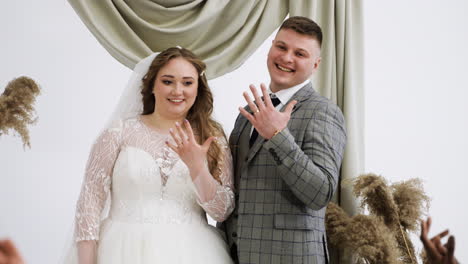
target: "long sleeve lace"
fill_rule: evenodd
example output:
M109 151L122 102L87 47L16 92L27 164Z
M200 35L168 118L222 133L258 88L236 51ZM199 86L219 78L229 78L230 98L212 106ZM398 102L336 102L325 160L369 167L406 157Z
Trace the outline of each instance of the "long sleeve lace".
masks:
M94 144L91 151L86 168L85 175L80 195L76 206L75 227L75 236L77 242L85 240L99 240L99 229L101 218L101 214L110 191L111 183L111 173L120 148L120 137L121 129L117 126L103 131Z
M197 192L199 205L204 209L206 213L212 217L216 221L221 222L225 220L230 214L233 211L235 204L233 188L233 166L231 153L224 138L219 141L222 148L222 158L219 164L221 184L213 178L209 171L207 166L201 174L193 181Z

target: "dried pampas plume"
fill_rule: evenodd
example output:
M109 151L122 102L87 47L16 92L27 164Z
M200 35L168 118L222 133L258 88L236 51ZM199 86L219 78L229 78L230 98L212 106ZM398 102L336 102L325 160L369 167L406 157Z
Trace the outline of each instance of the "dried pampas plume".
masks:
M389 186L383 177L372 174L358 176L354 183L354 194L361 199L361 207L368 210L371 215L357 215L351 218L338 206L332 203L327 207L326 220L327 232L331 245L338 248L347 249L355 253L362 263L384 263L388 264L399 263L417 263L414 247L409 237L409 232L416 232L423 215L429 204L429 198L424 192L421 181L416 179L400 182Z
M389 228L383 223L383 219L375 216L358 215L352 218L348 216L344 210L334 203L330 203L327 209L326 217L327 233L330 244L335 247L349 249L357 255L359 259L359 263L370 263L393 264L401 263L398 259L399 254L395 240Z
M23 76L10 81L0 97L0 136L3 134L8 134L12 130L17 131L23 142L23 146L27 146L30 147L30 141L29 132L27 126L35 123L37 119L34 116L35 111L33 106L37 95L40 94L40 88L33 79Z

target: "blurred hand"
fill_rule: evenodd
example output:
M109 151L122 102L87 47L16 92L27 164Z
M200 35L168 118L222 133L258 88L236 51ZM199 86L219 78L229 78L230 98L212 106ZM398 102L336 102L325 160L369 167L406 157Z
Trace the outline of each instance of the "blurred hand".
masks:
M11 240L0 240L0 264L24 264L24 262L18 251Z
M425 221L421 221L421 234L420 238L424 246L427 256L428 260L430 264L458 264L458 262L454 256L455 244L455 240L454 236L450 236L446 244L442 246L441 239L449 233L448 229L442 232L430 239L428 239L428 235L431 224L431 218L430 217Z

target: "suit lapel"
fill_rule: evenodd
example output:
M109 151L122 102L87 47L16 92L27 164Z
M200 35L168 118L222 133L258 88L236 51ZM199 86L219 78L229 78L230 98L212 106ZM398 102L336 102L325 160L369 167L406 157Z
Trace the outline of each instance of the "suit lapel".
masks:
M303 104L303 102L309 99L314 96L315 92L311 83L310 81L309 83L295 93L287 103L281 108L281 111L282 113L285 109L287 104L293 100L296 100L297 102L293 109L292 114Z
M240 146L240 137L244 129L247 129L251 127L248 120L243 116L239 114L235 123L234 128L231 133L229 143L230 143L231 151L234 160L233 161L235 165L238 149ZM250 113L251 113L250 108L249 110L247 106L246 110Z
M231 132L232 142L233 144L237 145L239 144L240 136L242 132L246 127L249 123L249 127L251 127L250 123L249 122L245 117L240 114L239 114L234 127L233 131ZM253 114L252 113L248 107L246 107L246 109L249 113Z

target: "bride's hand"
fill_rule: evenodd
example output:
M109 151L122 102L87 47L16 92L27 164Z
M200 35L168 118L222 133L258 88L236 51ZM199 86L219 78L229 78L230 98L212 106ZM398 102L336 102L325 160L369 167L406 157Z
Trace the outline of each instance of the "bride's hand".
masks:
M175 145L167 141L165 142L170 148L176 152L189 169L193 180L196 178L199 173L207 166L206 162L208 150L212 142L217 137L209 137L202 145L198 144L195 138L193 131L189 122L186 119L184 122L185 132L180 124L176 122L176 129L170 129L170 133L173 139L174 139Z

